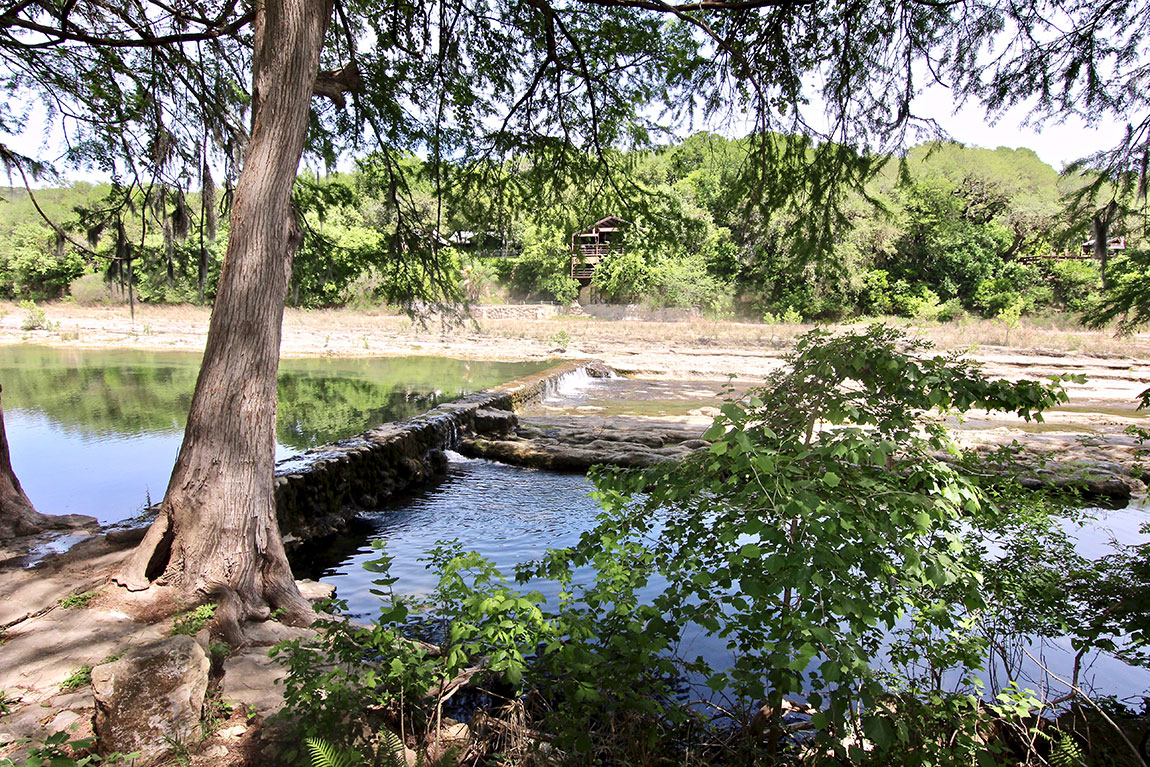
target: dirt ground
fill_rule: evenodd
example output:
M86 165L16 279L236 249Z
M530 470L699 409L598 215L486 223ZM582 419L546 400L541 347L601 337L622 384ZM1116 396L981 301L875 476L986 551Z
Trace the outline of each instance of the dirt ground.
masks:
M599 359L634 381L651 382L650 395L689 399L701 391L712 392L731 374L741 385L752 385L783 364L782 356L795 336L811 327L695 320L686 322L605 321L583 316L469 322L449 327L432 320L425 326L400 315L349 311L287 310L282 348L285 357L430 355L492 360ZM1013 379L1073 373L1086 374L1088 383L1068 385L1071 404L1048 414L1045 425L1026 424L1011 416L972 414L959 426L962 439L973 444L1008 444L1016 440L1047 457L1130 471L1142 459L1127 426L1150 425L1150 416L1135 409L1137 394L1150 387L1150 334L1123 339L1066 325L1032 322L1012 329L993 322L975 321L911 328L945 350L961 351L982 363L989 374ZM0 738L74 726L83 734L92 704L90 691L60 692L61 683L78 667L99 663L125 642L143 641L164 632L154 624L129 621L123 606L96 600L85 610L65 610L60 601L69 595L101 588L105 573L122 560L124 548L90 546L88 555L71 557L42 571L0 570L0 694L19 695L15 713L0 719ZM17 306L0 304L0 343L149 350L202 350L210 316L205 308L138 306L133 319L127 307L87 307L64 303L44 306L42 319ZM215 754L206 764L238 764L247 722L240 718L221 729L235 742L219 735L203 753ZM267 654L258 648L244 662L255 668ZM683 418L705 419L710 412L702 406Z

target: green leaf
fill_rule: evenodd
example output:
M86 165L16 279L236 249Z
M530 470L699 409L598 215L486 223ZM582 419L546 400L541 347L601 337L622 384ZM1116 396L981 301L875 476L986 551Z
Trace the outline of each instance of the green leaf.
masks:
M726 688L729 683L729 679L726 673L716 673L709 677L706 682L707 687L717 692L721 692L726 689Z
M834 472L826 472L822 478L822 482L825 486L833 488L840 486L841 481L840 477Z
M887 717L871 715L863 718L863 729L866 737L878 746L881 751L888 751L892 744L894 732L891 722Z

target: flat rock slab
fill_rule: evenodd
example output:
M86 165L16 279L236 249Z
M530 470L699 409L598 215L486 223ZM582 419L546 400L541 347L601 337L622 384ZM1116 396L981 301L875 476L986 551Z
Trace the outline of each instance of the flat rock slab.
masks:
M608 419L577 417L539 417L521 418L518 426L510 436L500 439L477 438L465 440L457 448L459 452L470 457L485 458L517 465L564 471L585 471L594 465L609 465L630 468L646 467L665 461L680 460L708 444L700 438L705 428L676 421L634 418L614 418Z
M319 635L314 629L290 627L274 621L260 623L248 623L244 628L246 645L224 661L220 689L223 700L238 704L243 710L265 717L277 712L284 706L283 685L279 682L286 674L285 667L269 657L269 647L279 642L298 638L313 639Z
M25 702L39 702L58 693L60 685L80 666L94 667L134 645L154 640L167 634L164 626L136 622L127 615L116 610L84 609L67 610L57 607L45 614L20 624L6 632L6 641L0 648L0 689L19 692Z
M285 668L269 657L267 647L253 647L234 654L224 662L224 675L221 681L220 690L223 700L238 706L246 712L266 717L279 711L284 705L283 685L278 683L286 674Z

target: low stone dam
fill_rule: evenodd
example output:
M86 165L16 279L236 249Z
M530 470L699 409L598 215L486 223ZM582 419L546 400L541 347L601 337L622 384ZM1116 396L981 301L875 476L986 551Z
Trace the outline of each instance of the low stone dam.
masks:
M571 377L609 377L614 373L597 362L564 364L439 406L410 420L381 425L358 435L312 449L276 464L276 494L279 522L288 548L343 530L359 510L377 509L393 496L442 472L447 464L444 450L455 448L461 440L478 437L496 438L510 434L518 422L514 410L522 405L541 398Z

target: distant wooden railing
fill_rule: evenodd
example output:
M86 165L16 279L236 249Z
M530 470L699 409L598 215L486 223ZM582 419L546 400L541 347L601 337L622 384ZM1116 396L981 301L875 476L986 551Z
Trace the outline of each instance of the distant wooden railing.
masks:
M621 245L608 244L583 244L576 246L573 250L577 256L590 257L604 257L615 251L620 251L624 249Z
M623 251L623 245L607 244L585 244L574 246L572 250L573 254L571 258L571 277L575 279L590 279L593 275L595 267L602 259L615 252Z
M1083 254L1072 251L1057 253L1051 253L1039 255L1029 255L1021 256L1017 259L1019 263L1026 264L1037 263L1047 261L1068 261L1072 260L1076 261L1093 260L1093 254Z

